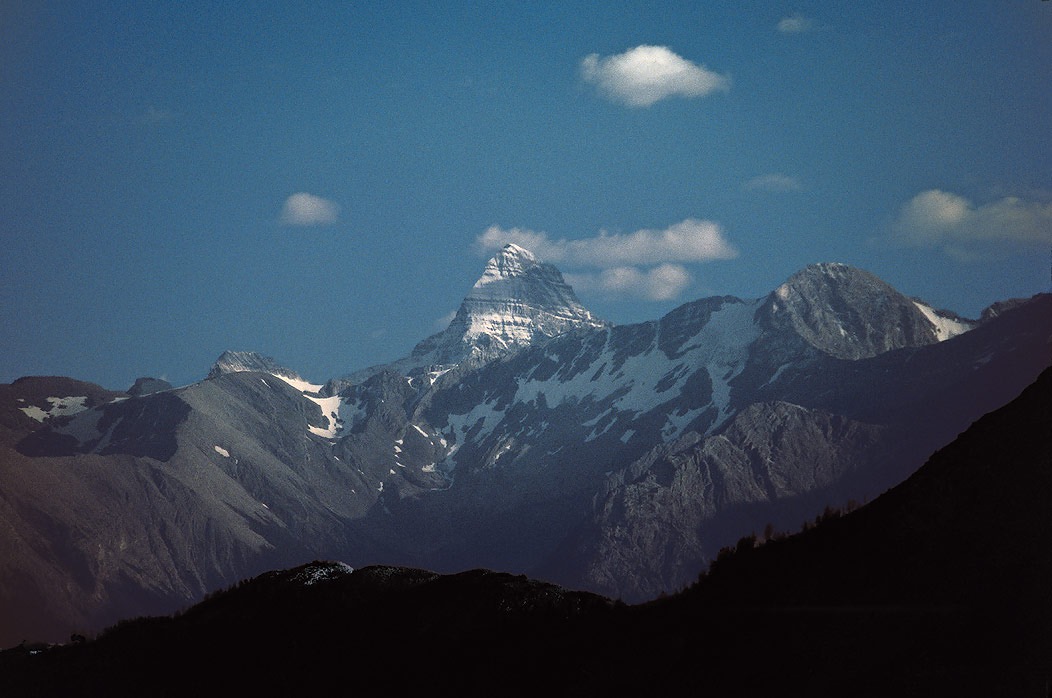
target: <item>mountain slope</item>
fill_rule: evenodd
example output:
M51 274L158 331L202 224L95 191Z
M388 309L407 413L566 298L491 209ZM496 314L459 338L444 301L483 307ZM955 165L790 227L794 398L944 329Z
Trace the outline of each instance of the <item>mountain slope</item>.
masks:
M249 579L171 618L140 619L119 624L96 640L49 648L22 647L0 653L0 690L6 695L184 695L206 680L212 690L271 695L339 690L492 694L496 687L510 686L514 692L595 696L636 694L750 696L770 694L821 696L1045 696L1052 671L1052 599L1049 593L1052 475L1052 369L1008 405L981 418L905 482L856 512L826 518L808 531L755 546L747 539L689 590L646 604L628 606L521 577L478 569L446 576L419 569L377 566L355 570L341 563L318 562Z
M8 387L0 412L11 425L0 461L0 605L11 621L0 625L0 644L92 631L127 614L166 612L259 571L319 559L341 559L355 566L388 564L454 572L479 566L525 574L635 602L681 588L724 547L769 522L790 530L831 504L870 499L907 476L981 414L1002 405L1048 365L1052 296L1006 305L968 331L943 341L924 308L864 272L839 265L817 265L794 276L791 305L779 305L779 291L753 301L721 296L689 302L656 321L625 326L606 326L581 309L557 273L518 247L496 255L463 306L465 321L442 334L451 364L419 363L423 355L368 370L359 378L313 384L269 358L247 352L223 354L206 381L138 395L53 391L24 380ZM918 330L902 331L903 313Z
M812 265L792 276L770 295L762 312L770 325L790 329L810 344L836 358L849 359L867 358L897 348L922 346L938 341L935 323L918 305L872 274L841 264L827 263Z
M713 607L829 608L850 618L852 609L873 609L871 627L885 633L872 639L893 646L912 632L929 645L893 652L899 663L880 669L887 656L853 661L832 674L837 681L868 681L868 695L1044 695L1052 678L1052 594L1047 583L1052 573L1052 514L1047 504L1052 498L1052 369L1046 369L1033 384L1006 406L979 419L958 438L934 454L915 474L865 507L841 518L832 517L812 530L724 558L669 612L702 614Z

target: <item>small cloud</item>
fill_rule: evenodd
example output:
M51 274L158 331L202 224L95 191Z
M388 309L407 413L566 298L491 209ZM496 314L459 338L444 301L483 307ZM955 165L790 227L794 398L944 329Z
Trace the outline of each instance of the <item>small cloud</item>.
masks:
M777 25L777 30L782 33L793 34L806 32L811 30L813 26L813 21L798 14L787 17L780 20Z
M281 215L281 222L286 225L295 226L308 226L332 224L338 220L339 206L333 202L311 194L301 192L290 195L285 201Z
M596 291L618 296L629 296L655 301L671 300L679 296L692 281L692 277L682 265L674 264L663 264L647 270L642 270L635 267L616 267L603 270L597 273L565 274L566 281L577 290Z
M604 57L594 54L587 55L580 63L580 71L584 80L597 86L598 90L608 98L633 107L647 107L658 101L673 96L700 97L718 90L729 91L730 77L716 73L683 58L664 46L640 45L621 54Z
M786 193L803 191L803 185L797 178L778 173L771 173L754 177L743 184L742 188L747 191L755 191L777 193Z
M911 246L936 248L962 259L976 256L980 247L1002 246L1006 244L1046 246L1052 244L1052 202L1029 201L1011 195L983 205L977 205L963 196L936 189L921 192L903 206L892 226L892 236L895 241Z
M493 225L476 238L476 245L483 252L499 249L506 243L512 242L528 249L540 257L549 261L604 268L672 263L697 262L734 258L739 253L724 236L720 226L715 222L689 218L661 230L643 229L627 234L609 234L602 231L597 237L575 240L551 240L546 233L517 228L504 229Z
M512 242L526 248L544 260L578 268L590 268L597 271L580 271L563 275L578 290L591 290L652 300L667 300L675 298L693 281L684 264L734 258L739 253L726 239L718 224L710 221L687 219L661 230L643 229L627 234L602 233L592 238L573 240L551 240L546 233L517 228L505 229L493 225L477 237L476 248L487 253Z

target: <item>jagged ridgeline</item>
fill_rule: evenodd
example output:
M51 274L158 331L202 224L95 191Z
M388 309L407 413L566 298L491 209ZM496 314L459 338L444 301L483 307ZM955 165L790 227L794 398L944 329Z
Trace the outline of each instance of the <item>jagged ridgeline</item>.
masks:
M976 419L1011 400L1048 365L1052 297L998 303L977 320L964 319L904 295L868 272L839 264L813 264L760 298L713 297L692 301L651 322L619 326L598 319L584 308L557 269L511 244L490 260L447 329L422 341L405 359L313 383L260 353L224 352L205 379L182 388L144 380L123 394L65 378L27 378L0 388L0 483L0 647L26 639L65 640L72 632L91 633L124 617L170 612L247 577L317 559L340 560L355 567L386 563L449 573L478 567L530 576L633 603L689 585L723 547L763 529L793 530L828 507L869 500L905 478Z

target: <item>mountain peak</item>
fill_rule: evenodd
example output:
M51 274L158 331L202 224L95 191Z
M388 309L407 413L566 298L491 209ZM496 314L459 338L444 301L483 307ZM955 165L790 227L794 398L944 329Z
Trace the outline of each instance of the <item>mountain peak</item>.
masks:
M582 304L556 267L540 260L529 250L515 244L505 244L487 263L482 274L469 291L446 329L421 341L406 358L384 367L374 367L351 375L349 380L362 380L382 368L387 368L405 373L424 367L468 363L479 364L520 348L578 328L603 328L608 324L592 315Z
M475 282L472 292L494 283L499 283L508 279L527 276L541 264L533 253L526 249L514 244L507 244L495 255L488 262L481 277Z
M517 348L580 327L601 327L605 324L593 316L582 304L555 266L541 261L530 251L517 245L507 244L488 261L483 273L463 301L454 319L444 333L447 340L452 340L469 354L476 354L483 358Z
M910 346L921 346L938 342L934 325L916 303L870 272L840 263L819 263L810 265L791 276L769 296L762 311L774 326L789 329L813 346L835 357L847 359L866 358L894 349Z
M213 365L208 375L209 379L225 374L243 372L258 372L269 373L277 376L296 380L300 380L300 376L296 372L282 366L270 357L252 351L232 351L228 350L223 352Z

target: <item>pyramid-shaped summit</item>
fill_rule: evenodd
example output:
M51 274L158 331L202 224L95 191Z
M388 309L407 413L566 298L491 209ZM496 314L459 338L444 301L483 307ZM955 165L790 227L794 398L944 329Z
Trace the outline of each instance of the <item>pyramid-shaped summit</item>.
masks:
M907 297L872 273L840 263L812 264L793 275L770 295L760 313L767 324L789 330L814 347L836 358L852 360L871 357L894 349L923 346L940 341L934 322L940 318L927 316L920 303ZM959 333L971 327L965 321L957 321L954 331Z
M527 345L582 327L599 328L608 324L593 316L582 304L555 266L541 261L530 251L517 245L507 243L487 264L482 275L468 293L450 324L445 330L420 342L407 359L396 363L398 369L408 373L408 368L483 362Z

